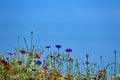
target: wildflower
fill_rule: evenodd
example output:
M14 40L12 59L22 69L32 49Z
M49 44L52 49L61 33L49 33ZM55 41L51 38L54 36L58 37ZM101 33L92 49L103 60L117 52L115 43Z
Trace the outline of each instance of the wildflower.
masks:
M44 66L43 69L46 70L48 69L48 66Z
M41 65L42 63L39 59L38 61L37 59L36 64Z
M49 80L49 77L46 77L45 80Z
M105 71L103 70L99 70L100 73Z
M46 73L48 69L48 66L44 66L43 68L43 72Z
M102 74L100 73L99 72L98 77L102 77Z
M99 70L98 73L99 71L98 76L98 77L102 77L102 76L104 72L104 70Z
M29 76L28 80L36 80L34 78L30 77Z
M14 54L11 52L7 52L7 54L11 56L12 55Z
M8 69L9 71L10 69L10 65L5 65L4 68Z
M58 80L65 80L63 78L59 77Z
M52 47L50 46L46 46L47 49L48 47L48 49Z
M72 49L68 48L67 47L66 52L72 52Z
M5 59L1 59L0 62L4 64L5 66L7 63L7 61Z
M35 58L40 59L40 56L37 52L35 55Z
M55 45L55 47L59 49L60 47L61 49L61 45Z
M1 59L0 62L3 63L5 62L5 59Z
M26 50L22 49L18 51L21 52L23 54L27 53L26 52Z

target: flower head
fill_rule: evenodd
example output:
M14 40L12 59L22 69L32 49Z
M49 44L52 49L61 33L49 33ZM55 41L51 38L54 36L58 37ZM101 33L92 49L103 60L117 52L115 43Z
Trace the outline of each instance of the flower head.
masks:
M68 48L67 47L66 52L72 52L72 49Z
M105 71L103 70L99 70L100 73Z
M48 49L52 47L50 46L46 46L47 49L48 47Z
M60 47L61 49L61 45L55 45L55 47L59 49Z
M61 77L59 77L58 80L65 80Z
M26 54L26 50L22 49L18 51L22 53L22 54Z
M0 59L0 62L4 64L5 66L7 63L8 62L4 59Z
M8 69L9 71L10 69L10 65L5 65L4 68Z
M42 63L39 59L38 61L37 59L36 64L41 65Z
M102 76L104 72L104 70L99 70L98 73L99 71L98 75L99 77L103 77Z
M50 80L49 77L46 77L45 80Z
M7 54L11 56L12 54L13 56L13 52L7 52Z
M35 55L35 58L40 59L40 56L37 52Z
M48 69L48 66L44 66L43 69L46 70Z

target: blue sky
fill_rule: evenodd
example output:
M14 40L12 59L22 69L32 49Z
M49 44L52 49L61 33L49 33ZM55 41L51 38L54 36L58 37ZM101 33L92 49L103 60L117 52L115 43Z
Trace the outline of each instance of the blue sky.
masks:
M59 44L63 45L62 46L61 52L64 52L66 48L72 48L73 50L72 54L70 55L76 58L81 58L81 60L85 59L85 54L88 53L90 54L90 61L93 62L98 62L99 64L99 56L102 55L104 60L104 64L109 63L114 61L114 56L113 52L115 48L117 51L117 62L120 63L119 59L118 59L120 55L120 4L119 6L120 2L119 0L18 0L1 0L0 3L0 38L1 36L0 45L0 49L1 49L0 53L4 53L6 49L7 50L13 50L13 47L17 45L16 38L17 40L17 36L21 36L21 46L24 46L23 37L26 37L29 42L30 35L30 31L34 31L34 44L37 46L44 46L49 45L53 46L51 51L55 51L54 45Z

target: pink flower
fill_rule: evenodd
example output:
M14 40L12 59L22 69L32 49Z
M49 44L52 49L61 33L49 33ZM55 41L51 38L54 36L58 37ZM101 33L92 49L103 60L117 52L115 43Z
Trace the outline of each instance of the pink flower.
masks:
M43 69L46 70L48 69L48 66L44 66Z
M49 80L49 77L46 77L45 80Z
M18 51L21 52L23 54L27 53L26 52L26 50L22 49Z

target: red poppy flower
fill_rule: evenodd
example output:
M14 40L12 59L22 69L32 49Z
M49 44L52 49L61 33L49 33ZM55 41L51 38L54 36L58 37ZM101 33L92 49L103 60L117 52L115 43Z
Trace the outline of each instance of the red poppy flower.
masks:
M7 63L7 61L5 59L1 59L0 62L4 64L5 66Z
M72 52L72 49L68 48L67 50L66 48L66 52Z
M5 62L5 59L1 59L0 62L3 63Z
M27 53L26 52L26 50L22 49L18 51L21 52L23 54Z
M5 65L4 68L8 69L9 71L10 69L10 65Z
M37 52L35 55L35 58L40 59L40 56Z
M99 70L100 73L105 71L103 70Z

